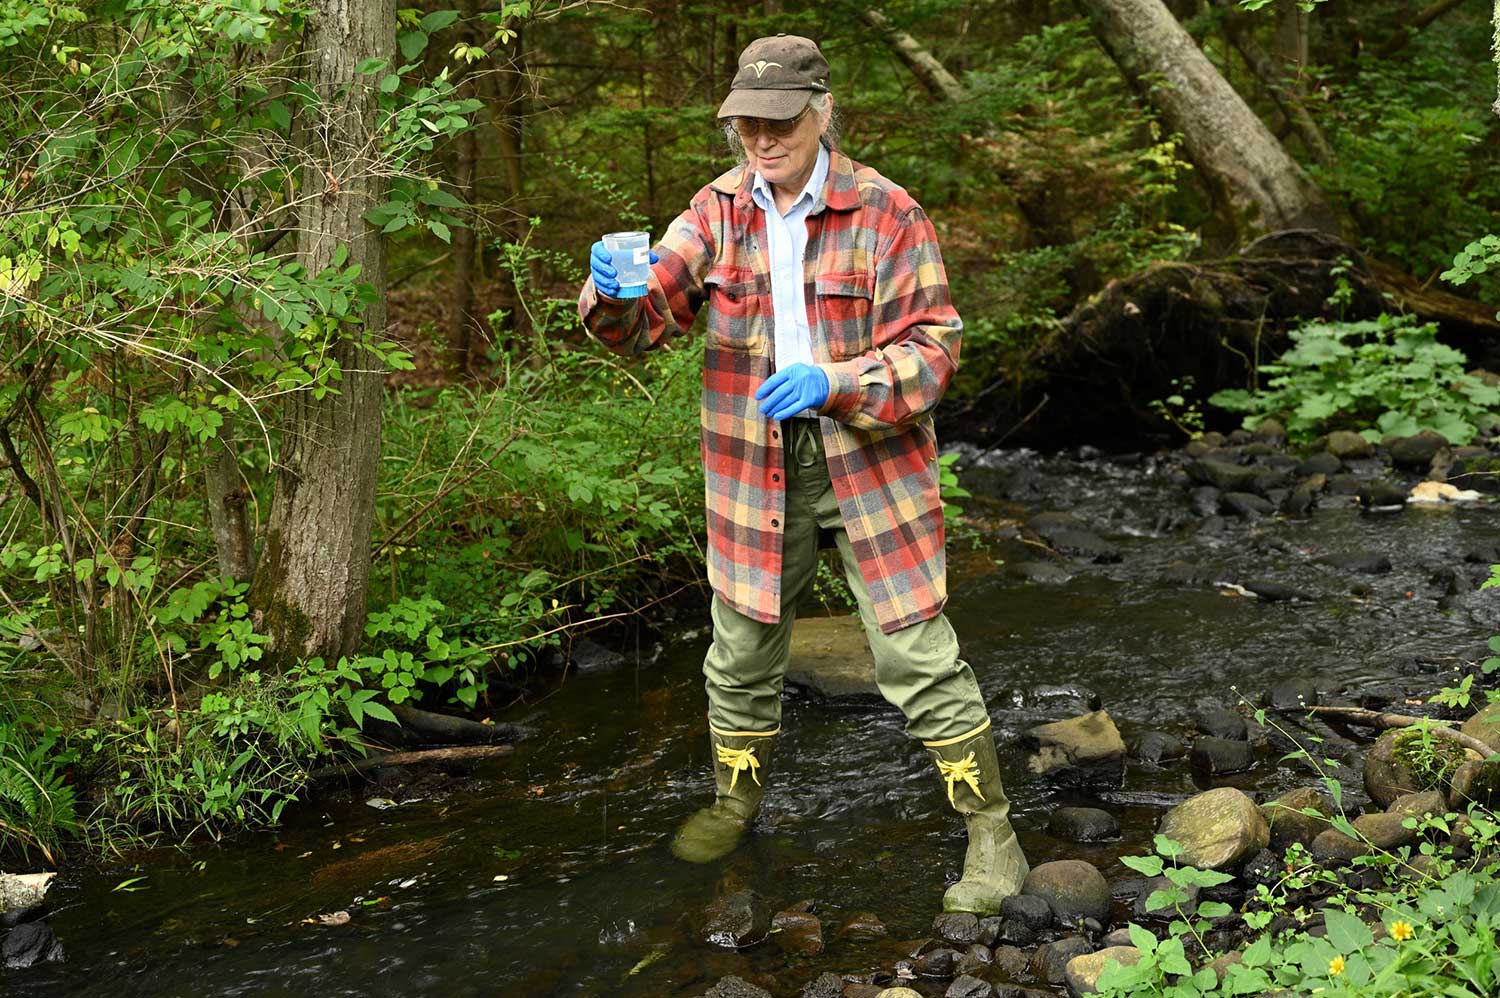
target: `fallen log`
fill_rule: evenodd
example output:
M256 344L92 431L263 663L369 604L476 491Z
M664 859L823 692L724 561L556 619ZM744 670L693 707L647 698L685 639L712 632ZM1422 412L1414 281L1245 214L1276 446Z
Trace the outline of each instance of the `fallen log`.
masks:
M1415 726L1421 723L1430 723L1432 719L1399 714L1380 712L1362 708L1327 706L1277 708L1279 713L1304 715L1308 713L1348 724L1385 729L1395 729ZM1485 759L1497 754L1495 749L1482 740L1445 725L1436 725L1427 729L1433 734L1452 741L1465 748L1478 752Z
M391 709L403 727L410 729L418 733L446 741L464 744L486 744L520 741L524 736L523 728L509 723L485 724L454 716L432 712L406 705L393 705Z
M356 775L371 769L388 766L472 761L502 756L514 750L512 745L484 745L480 746L464 746L386 753L321 767L308 773L309 782L315 782L339 776Z

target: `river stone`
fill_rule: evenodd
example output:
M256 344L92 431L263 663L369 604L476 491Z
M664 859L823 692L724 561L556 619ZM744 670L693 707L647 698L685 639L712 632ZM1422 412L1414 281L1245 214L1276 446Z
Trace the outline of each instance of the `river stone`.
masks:
M842 998L846 984L839 975L831 972L825 972L813 981L805 985L799 994L799 998Z
M909 988L903 987L897 987L893 988L888 988L880 991L875 998L924 998L921 994Z
M1243 964L1243 953L1239 950L1233 950L1216 957L1208 966L1215 971L1216 976L1221 984L1225 979L1231 966Z
M1440 817L1446 814L1448 809L1444 795L1440 791L1433 790L1418 793L1403 795L1395 800L1386 809L1388 813L1398 814L1404 817L1414 817L1419 819L1429 814Z
M43 899L49 884L56 874L52 872L30 874L12 874L0 873L0 912L13 909L28 908L40 903Z
M1127 926L1112 931L1104 935L1100 940L1101 949L1106 949L1115 946L1127 946L1132 945L1129 927Z
M570 643L569 653L571 664L576 672L583 675L607 671L624 665L629 661L625 655L586 638L576 638Z
M1158 764L1183 758L1187 753L1187 748L1180 739L1167 733L1156 731L1145 731L1135 739L1133 751L1136 758L1147 763Z
M979 940L979 920L977 915L969 913L942 913L934 919L931 929L932 934L952 944L965 946L973 944Z
M1263 703L1267 706L1278 709L1293 709L1318 705L1320 701L1319 693L1315 683L1302 679L1293 679L1276 682L1263 697Z
M1310 512L1317 504L1316 494L1317 490L1308 484L1303 484L1287 494L1278 507L1278 512L1288 515L1299 516Z
M1191 753L1191 766L1210 777L1248 771L1255 766L1255 756L1253 747L1245 741L1211 737L1200 737L1193 742Z
M1328 826L1331 810L1324 796L1316 788L1302 787L1284 793L1271 804L1263 805L1260 810L1270 829L1270 848L1280 856L1294 842L1306 846ZM1302 813L1307 807L1317 810L1323 817L1317 817Z
M1239 582L1242 587L1261 599L1271 602L1296 601L1311 601L1315 598L1310 594L1273 581L1265 580L1247 580Z
M1049 819L1048 829L1050 834L1066 841L1082 843L1114 839L1120 836L1119 819L1102 809L1082 807L1062 807L1053 811Z
M1419 737L1414 728L1387 730L1365 753L1364 783L1367 793L1382 808L1390 806L1399 796L1431 788L1424 785L1420 774L1416 773L1402 757L1404 747ZM1470 756L1477 758L1477 754L1467 750L1448 739L1438 736L1432 736L1434 751L1440 754L1451 774Z
M1425 429L1415 435L1397 438L1389 442L1388 449L1393 465L1404 468L1425 470L1430 467L1433 458L1448 445L1445 437L1433 430Z
M1463 723L1459 729L1462 733L1486 743L1491 747L1500 750L1500 700L1486 706Z
M994 961L994 955L990 948L980 943L975 943L967 948L962 955L955 971L959 976L970 975L983 971L992 965Z
M771 993L734 975L730 975L719 980L714 987L704 994L703 998L775 998Z
M1416 830L1404 828L1404 823L1408 816L1400 813L1383 812L1356 816L1352 822L1353 827L1376 848L1389 851L1404 845L1414 844L1420 838Z
M1500 457L1492 455L1483 457L1462 458L1454 462L1446 477L1449 484L1461 490L1474 490L1491 494L1500 492Z
M1218 706L1209 706L1199 711L1194 718L1195 727L1204 734L1215 738L1244 740L1248 738L1248 727L1243 717L1233 710Z
M1362 484L1357 493L1362 510L1369 512L1387 511L1398 512L1406 507L1407 491L1403 486L1382 480L1369 480Z
M1002 923L1002 919L998 916L985 916L979 920L977 939L978 943L989 947L994 948L998 940Z
M1073 573L1062 565L1050 562L1024 561L1007 566L1007 573L1013 577L1043 585L1064 585L1073 578Z
M877 916L869 912L857 912L849 917L840 928L836 938L857 942L872 942L886 937L888 933L886 926Z
M764 939L770 928L770 912L764 899L753 890L739 890L715 901L705 909L703 926L700 934L703 939L713 945L734 949L752 946Z
M1117 728L1107 712L1099 710L1081 716L1035 727L1028 731L1026 737L1034 751L1026 763L1033 774L1048 775L1061 782L1086 782L1099 780L1118 785L1123 775L1125 746Z
M1316 836L1309 848L1314 859L1321 863L1345 863L1359 856L1365 855L1371 851L1371 847L1362 841L1354 839L1335 829L1329 828Z
M994 987L989 983L977 977L965 974L956 978L944 993L944 998L994 998L996 993Z
M1108 884L1097 868L1084 860L1059 860L1045 863L1031 869L1023 882L1021 894L1042 898L1047 902L1056 921L1063 926L1072 926L1081 918L1094 918L1105 924L1109 919L1112 897Z
M842 998L878 998L887 992L883 986L863 983L851 983L845 985L842 994Z
M950 979L955 976L955 970L960 954L950 947L936 947L918 957L914 966L916 973L921 977L937 979Z
M1269 515L1275 511L1274 504L1261 496L1245 492L1226 492L1223 497L1223 507L1225 511L1244 519L1250 519Z
M1196 912L1200 888L1194 885L1189 885L1180 889L1186 895L1185 900L1153 909L1148 908L1151 897L1156 891L1169 891L1173 889L1172 881L1165 876L1147 878L1133 904L1133 916L1138 921L1150 920L1169 921L1181 917L1190 917Z
M1306 478L1316 475L1331 476L1340 472L1343 466L1341 460L1333 454L1324 451L1312 455L1302 462L1297 468L1297 475Z
M1011 923L1022 925L1034 930L1041 930L1049 927L1053 919L1052 908L1045 898L1023 894L1016 894L1003 899L1001 903L1000 917Z
M1132 945L1114 946L1091 953L1077 956L1068 962L1065 970L1066 982L1070 992L1076 998L1095 992L1095 984L1111 959L1122 966L1132 966L1140 961L1142 954Z
M1245 491L1252 488L1258 470L1252 467L1237 465L1226 461L1204 457L1190 462L1186 469L1189 476L1201 484L1213 486L1222 492Z
M1211 516L1218 512L1223 494L1216 487L1204 485L1193 489L1189 495L1189 505L1193 512L1201 518Z
M1338 430L1329 434L1325 439L1325 450L1341 460L1373 456L1374 447L1369 440L1354 431Z
M1039 935L1038 930L1019 920L1006 918L1001 921L997 937L997 943L1025 948L1030 947L1036 943Z
M1391 572L1392 564L1389 557L1382 553L1369 551L1331 553L1321 559L1324 563L1343 571L1365 574L1384 574Z
M1005 976L1011 979L1021 978L1026 972L1029 961L1028 954L1023 950L1015 946L1003 945L994 948L994 967Z
M874 661L860 618L855 614L836 617L817 617L799 618L793 629L788 663L785 677L786 681L829 699L860 698L880 698L875 676Z
M1116 563L1124 559L1120 549L1091 530L1081 526L1062 526L1052 529L1045 537L1046 541L1059 552L1071 558L1085 559L1099 564Z
M823 951L824 945L821 920L806 910L788 909L775 914L772 919L772 927L777 930L774 937L781 949L799 956L815 956Z
M1254 802L1240 790L1224 786L1196 795L1171 810L1162 819L1159 829L1161 834L1181 844L1185 850L1180 858L1183 864L1208 869L1223 869L1266 847L1269 841L1269 828Z
M1448 794L1448 803L1452 809L1461 813L1465 811L1470 800L1492 809L1500 800L1500 763L1492 763L1475 760L1470 760L1461 765L1452 777Z
M62 962L64 958L63 948L50 925L44 921L35 921L20 925L10 931L0 949L0 955L7 969L23 969L45 962Z
M1093 951L1093 946L1085 937L1075 935L1042 944L1032 955L1028 967L1032 975L1042 983L1054 986L1062 985L1066 978L1066 967L1069 961L1076 957Z
M1260 440L1272 442L1281 442L1287 439L1287 431L1285 426L1279 419L1267 416L1252 431L1252 436Z

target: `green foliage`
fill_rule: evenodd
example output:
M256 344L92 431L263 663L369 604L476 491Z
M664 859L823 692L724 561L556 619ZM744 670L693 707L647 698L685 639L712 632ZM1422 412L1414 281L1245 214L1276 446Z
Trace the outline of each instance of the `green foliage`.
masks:
M1475 420L1500 404L1500 390L1465 373L1465 356L1459 351L1436 341L1436 324L1417 324L1413 317L1384 315L1356 322L1309 322L1290 332L1293 346L1275 362L1261 365L1260 372L1271 376L1260 391L1233 389L1216 392L1208 402L1231 411L1247 413L1243 424L1249 429L1271 414L1284 417L1290 439L1304 443L1334 429L1353 429L1378 442L1384 434L1411 435L1425 429L1435 430L1455 445L1467 443L1476 433Z
M0 856L15 850L25 861L34 849L50 862L55 862L66 840L78 833L80 821L74 788L65 776L66 770L77 761L77 752L61 745L62 733L57 727L39 725L28 718L17 716L0 721Z
M1151 400L1150 407L1152 412L1191 439L1196 439L1204 433L1204 421L1200 400L1193 398L1194 380L1190 375L1170 380L1172 385L1177 390L1164 398Z

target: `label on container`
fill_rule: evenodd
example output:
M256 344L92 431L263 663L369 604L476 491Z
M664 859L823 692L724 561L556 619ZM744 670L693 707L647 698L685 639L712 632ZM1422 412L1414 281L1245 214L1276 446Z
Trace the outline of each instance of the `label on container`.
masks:
M649 256L651 251L649 247L636 248L633 252L633 261L636 266L644 266L649 265Z

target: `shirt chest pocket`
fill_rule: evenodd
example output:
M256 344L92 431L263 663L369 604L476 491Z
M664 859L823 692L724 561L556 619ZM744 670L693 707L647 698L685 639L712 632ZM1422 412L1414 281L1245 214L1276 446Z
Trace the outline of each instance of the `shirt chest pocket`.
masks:
M817 313L823 340L827 345L831 359L840 360L860 355L872 349L871 315L873 300L873 278L867 273L826 274L816 278Z
M757 285L752 272L725 268L711 271L704 280L709 308L708 331L711 345L737 350L756 351L763 347L765 336L763 324L760 319Z

